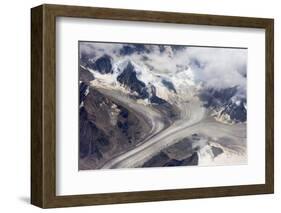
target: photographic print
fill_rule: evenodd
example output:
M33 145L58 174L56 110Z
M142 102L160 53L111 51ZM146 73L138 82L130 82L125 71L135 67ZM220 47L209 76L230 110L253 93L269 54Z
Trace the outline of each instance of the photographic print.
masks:
M226 166L247 164L247 48L227 47L217 47L159 44L115 43L106 43L91 41L78 41L79 69L79 170L161 167L186 166Z

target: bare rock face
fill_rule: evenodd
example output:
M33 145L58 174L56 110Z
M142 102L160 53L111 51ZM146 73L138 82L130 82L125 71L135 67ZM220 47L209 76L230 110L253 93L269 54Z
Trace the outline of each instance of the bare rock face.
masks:
M148 92L145 84L136 77L136 72L134 66L129 62L128 64L120 75L117 77L117 81L121 83L123 85L127 87L132 91L137 92L137 93L139 96L139 97L144 99L149 97L149 93Z
M86 67L99 72L99 73L104 74L112 73L112 58L108 55L105 54L97 59L98 60L93 61L89 58L83 58L79 59L81 60L80 64L82 64Z
M142 136L141 132L148 132L148 127L141 122L134 114L123 107L115 103L94 88L88 87L88 92L86 96L82 98L82 104L80 104L79 119L79 147L79 169L96 169L114 156L116 156L136 145L140 140ZM85 83L81 83L80 85L84 90L80 88L80 92L85 90Z
M198 157L197 150L193 147L191 139L187 138L184 138L173 145L169 146L163 150L158 154L152 157L151 159L144 163L142 167L166 167L177 166L198 165Z
M242 122L246 122L247 120L247 110L245 106L246 104L246 99L245 97L241 97L237 95L238 91L238 86L233 86L235 87L231 87L223 89L207 89L201 92L200 96L199 96L202 101L204 102L204 106L207 108L212 109L215 113L217 117L221 117L225 115L229 116L230 120L237 123Z
M175 158L170 158L165 152L161 151L159 154L153 157L148 161L144 163L142 167L164 167L181 166L185 166L198 165L198 154L195 152L190 156L184 159L180 160L174 159Z
M84 82L87 83L95 79L93 74L91 73L86 69L80 66L79 76L79 80Z

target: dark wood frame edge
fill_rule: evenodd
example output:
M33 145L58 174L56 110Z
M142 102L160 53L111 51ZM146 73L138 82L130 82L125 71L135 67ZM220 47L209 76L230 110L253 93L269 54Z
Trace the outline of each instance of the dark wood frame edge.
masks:
M156 201L228 196L266 194L274 192L274 20L272 19L226 16L192 14L135 10L83 7L59 5L46 5L46 4L31 9L31 203L39 207L44 208L107 204ZM178 189L153 191L131 192L98 194L82 195L56 196L56 151L55 153L56 133L55 123L56 113L56 99L55 93L56 89L55 66L55 33L56 17L60 16L67 17L138 21L158 22L171 23L238 27L261 28L265 29L266 33L266 136L266 183L258 185L228 186L188 189Z

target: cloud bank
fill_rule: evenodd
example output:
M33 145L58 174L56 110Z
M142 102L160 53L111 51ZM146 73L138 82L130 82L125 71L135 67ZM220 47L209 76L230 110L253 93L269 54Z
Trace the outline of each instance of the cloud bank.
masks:
M179 72L188 70L191 71L194 77L195 83L200 83L209 88L215 88L219 89L237 86L242 94L246 94L247 59L247 49L210 47L183 46L167 45L133 44L105 43L85 42L80 42L80 57L87 55L90 60L94 60L105 54L106 54L112 57L113 62L129 59L140 65L149 68L150 71L159 74L166 74L172 76Z

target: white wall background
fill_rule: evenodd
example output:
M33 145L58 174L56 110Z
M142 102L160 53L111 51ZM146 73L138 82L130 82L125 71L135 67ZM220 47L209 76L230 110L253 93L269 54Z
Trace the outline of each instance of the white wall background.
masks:
M95 6L167 11L232 15L275 18L275 89L276 93L275 98L275 178L276 182L274 195L264 195L190 200L116 205L105 206L52 209L48 212L81 212L117 212L130 213L136 211L143 212L147 211L152 212L201 212L205 211L218 213L227 211L229 213L235 212L256 211L278 212L280 206L281 190L280 180L281 172L281 147L279 143L281 138L281 114L278 110L281 106L281 99L277 92L281 89L280 61L276 59L281 57L280 41L281 31L281 17L279 1L273 0L254 1L236 0L166 0L100 0L86 1L70 0L50 1L28 0L24 1L9 0L1 2L0 13L1 32L0 46L1 60L0 95L1 99L0 110L0 135L1 139L0 158L1 171L0 176L0 212L38 212L43 210L29 205L30 173L30 8L43 3L50 3Z

